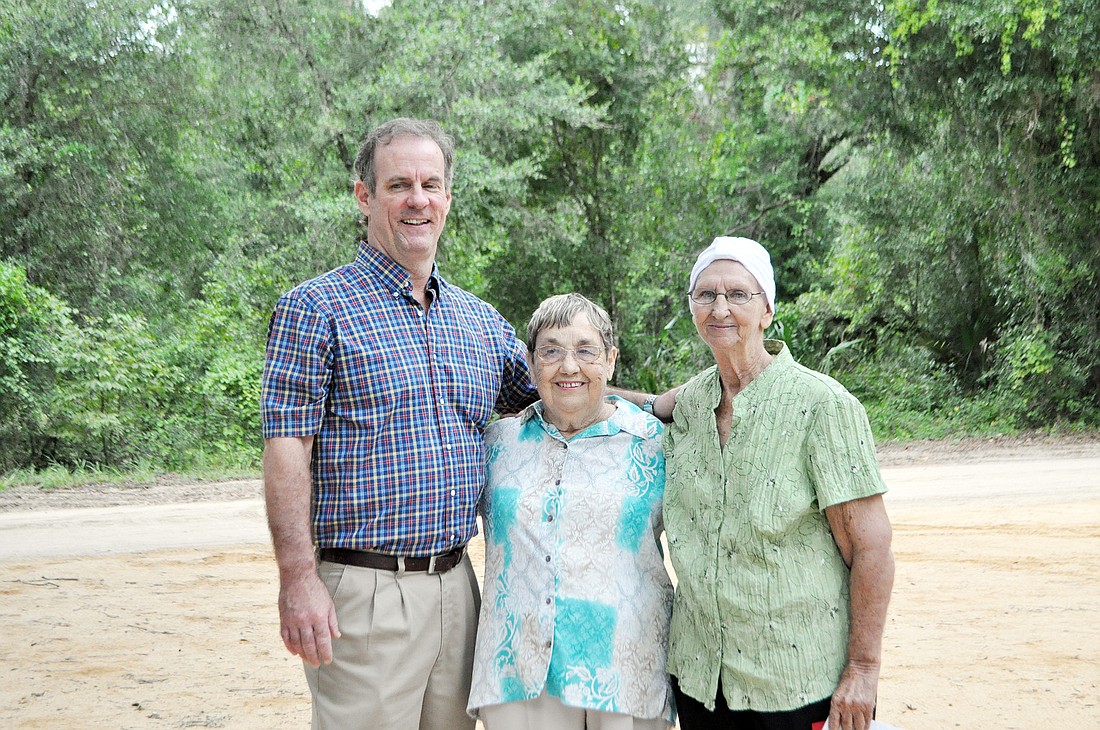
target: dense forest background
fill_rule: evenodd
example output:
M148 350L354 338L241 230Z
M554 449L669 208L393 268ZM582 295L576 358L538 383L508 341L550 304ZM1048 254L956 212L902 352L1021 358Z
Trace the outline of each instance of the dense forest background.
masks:
M780 290L776 330L802 362L836 376L866 404L879 439L1094 427L1100 422L1100 9L1093 0L741 0L737 2L536 0L394 0L392 4L337 0L4 0L0 2L0 473L55 468L163 469L255 468L260 450L258 396L267 318L279 293L354 256L357 227L350 185L352 161L367 128L397 115L436 117L458 140L454 203L439 257L443 275L489 300L519 327L542 297L573 289L593 297L611 312L622 334L619 385L659 391L682 381L711 361L692 330L684 291L693 256L719 233L754 237L772 251Z

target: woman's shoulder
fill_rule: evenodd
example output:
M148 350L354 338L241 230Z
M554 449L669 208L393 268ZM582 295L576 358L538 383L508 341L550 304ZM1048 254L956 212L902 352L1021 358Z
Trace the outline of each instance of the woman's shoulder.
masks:
M676 393L676 402L677 408L681 405L703 405L714 397L715 389L721 389L717 365L712 365L697 374L684 383Z
M535 404L531 404L516 414L503 415L492 422L485 428L485 444L496 443L507 443L519 440L524 440L525 434L529 441L531 435L527 429L533 429L537 432L541 432L535 410Z
M809 398L815 400L856 400L843 384L834 378L822 372L815 370L793 361L790 371L790 378L797 388Z
M616 409L613 419L620 429L640 438L647 439L660 439L664 431L664 424L656 417L644 411L633 403L618 396L608 396L609 401L615 405Z

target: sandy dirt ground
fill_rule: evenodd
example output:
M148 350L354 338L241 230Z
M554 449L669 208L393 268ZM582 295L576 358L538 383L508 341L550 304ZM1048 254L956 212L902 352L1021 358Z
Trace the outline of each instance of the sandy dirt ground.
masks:
M89 488L46 493L29 487L0 491L0 620L6 639L0 643L0 728L305 728L309 721L309 700L299 663L285 651L278 637L275 570L264 525L258 481L162 485L146 488ZM879 719L906 730L1048 728L1055 730L1100 727L1100 438L921 443L879 449L895 533L897 579L886 633Z

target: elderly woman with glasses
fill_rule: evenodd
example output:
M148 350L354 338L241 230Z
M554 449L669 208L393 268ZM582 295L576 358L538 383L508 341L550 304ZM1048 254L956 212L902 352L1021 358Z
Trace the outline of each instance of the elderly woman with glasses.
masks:
M629 402L607 394L617 355L611 321L604 310L577 293L549 297L535 311L526 330L529 355L540 399L516 416L492 423L486 431L487 480L480 507L486 534L486 566L469 711L480 718L487 730L586 730L664 730L672 723L671 694L665 659L673 589L658 545L665 475L661 422Z
M881 640L893 579L890 526L881 495L884 491L865 410L837 381L797 364L783 343L763 337L775 314L775 283L769 253L750 239L720 237L699 255L690 277L689 306L697 332L710 349L716 363L679 388L665 443L668 472L664 511L670 554L677 580L668 660L682 729L815 730L828 718L831 730L866 730L873 716L880 663Z

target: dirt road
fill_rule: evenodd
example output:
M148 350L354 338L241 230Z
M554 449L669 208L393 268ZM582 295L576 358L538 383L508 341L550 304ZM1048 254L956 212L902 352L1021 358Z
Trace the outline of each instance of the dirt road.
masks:
M307 728L309 698L298 663L285 652L277 635L276 586L257 483L241 482L184 495L192 502L174 503L170 492L144 495L139 505L100 494L97 503L118 501L111 507L72 507L75 496L8 493L0 506L0 617L7 639L0 644L0 728ZM906 730L954 728L1100 728L1100 450L1100 443L1061 451L1039 446L972 453L894 454L882 471L891 490L886 501L895 526L896 586L885 641L879 718Z

